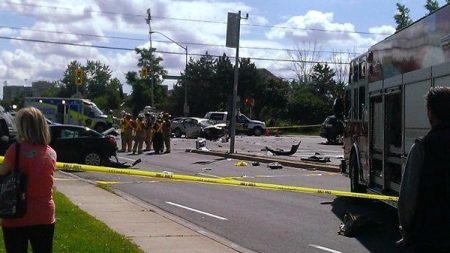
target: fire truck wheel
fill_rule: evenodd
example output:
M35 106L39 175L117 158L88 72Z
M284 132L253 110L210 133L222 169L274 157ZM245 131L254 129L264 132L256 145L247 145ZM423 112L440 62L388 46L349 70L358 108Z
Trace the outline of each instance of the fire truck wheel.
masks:
M359 177L359 166L356 155L354 152L352 152L349 163L349 169L351 185L351 192L363 193L366 191L365 190L364 186L360 184L358 179Z

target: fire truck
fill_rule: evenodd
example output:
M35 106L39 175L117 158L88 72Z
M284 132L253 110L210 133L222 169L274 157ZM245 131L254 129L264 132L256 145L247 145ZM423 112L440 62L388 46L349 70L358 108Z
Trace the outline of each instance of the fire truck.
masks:
M346 120L346 126L344 132L344 159L341 165L342 172L349 175L352 192L367 192L398 196L405 163L409 150L417 138L426 134L430 128L428 120L424 96L431 86L450 86L450 6L448 4L370 47L366 52L351 61L349 75L349 85L345 92L344 113Z

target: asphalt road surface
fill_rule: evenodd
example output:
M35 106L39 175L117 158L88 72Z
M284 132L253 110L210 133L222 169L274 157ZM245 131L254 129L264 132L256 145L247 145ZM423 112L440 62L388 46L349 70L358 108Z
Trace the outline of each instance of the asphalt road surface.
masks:
M398 252L394 244L399 238L396 210L381 202L340 198L327 195L310 194L201 183L184 182L164 179L140 178L127 176L90 173L76 173L81 176L89 179L119 182L110 186L114 188L136 197L248 249L261 253L280 252ZM340 190L349 190L349 179L339 174L285 167L277 170L271 170L264 164L257 166L248 165L244 167L235 166L236 160L227 159L185 152L185 148L195 148L195 141L182 139L173 139L172 153L159 155L148 153L137 156L124 153L120 154L122 160L133 160L140 157L143 161L136 166L142 170L155 171L164 171L181 174L218 178L235 178L240 180ZM246 146L237 143L237 147L256 152L263 145L272 144L289 146L295 137L241 137ZM347 237L337 234L345 212L360 215L365 222L356 237ZM339 155L338 151L342 152L342 148L338 146L323 145L318 137L300 137L305 148L301 156L320 148L320 153ZM227 148L222 144L212 142L206 145L210 147Z

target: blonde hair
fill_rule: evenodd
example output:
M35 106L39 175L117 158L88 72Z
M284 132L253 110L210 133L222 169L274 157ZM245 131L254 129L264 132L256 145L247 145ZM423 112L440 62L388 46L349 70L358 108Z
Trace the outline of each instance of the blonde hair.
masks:
M49 127L44 116L40 110L34 107L27 107L19 110L16 115L15 122L16 120L17 133L19 142L24 142L32 144L45 145L49 144L51 139Z

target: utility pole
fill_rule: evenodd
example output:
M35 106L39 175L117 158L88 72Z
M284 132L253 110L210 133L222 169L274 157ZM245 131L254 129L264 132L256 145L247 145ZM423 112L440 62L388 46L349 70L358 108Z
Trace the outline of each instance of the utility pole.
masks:
M239 51L240 29L240 19L248 19L248 12L244 18L241 17L241 10L237 13L228 13L227 27L227 31L226 46L229 47L236 48L235 64L234 69L234 81L233 85L232 106L231 118L230 133L230 154L235 152L234 148L235 144L235 130L236 126L237 100L238 80L239 68Z
M184 101L183 112L186 117L189 115L189 110L187 94L187 80L185 80L184 87L185 85L184 96ZM188 49L187 44L184 49L185 49L185 77L186 75L187 68L188 62Z
M149 74L150 79L151 99L151 106L154 107L154 96L153 79L154 75L152 66L153 64L152 42L152 38L151 19L151 11L149 7L147 10L147 16L148 14L146 21L149 27L149 38L150 46L149 50L150 54L150 62L149 71L148 71L150 75Z

